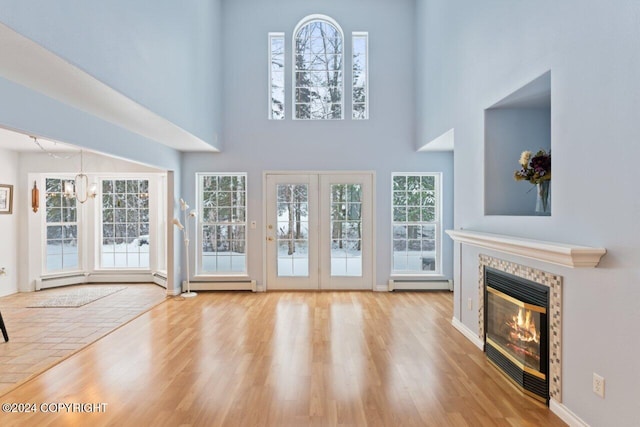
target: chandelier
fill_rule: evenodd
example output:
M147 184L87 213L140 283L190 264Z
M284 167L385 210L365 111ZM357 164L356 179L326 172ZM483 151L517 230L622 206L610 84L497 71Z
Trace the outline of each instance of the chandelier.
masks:
M94 199L97 194L97 183L93 183L89 184L89 177L84 173L83 164L83 150L80 150L80 157L81 162L80 167L80 172L75 177L74 181L65 181L63 185L63 194L66 199L75 199L82 204L86 202L89 198Z

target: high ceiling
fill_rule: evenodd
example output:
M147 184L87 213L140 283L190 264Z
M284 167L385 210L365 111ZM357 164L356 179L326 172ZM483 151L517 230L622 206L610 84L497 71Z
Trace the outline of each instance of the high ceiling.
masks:
M0 75L12 81L30 88L57 100L80 109L150 139L181 151L216 151L218 150L190 133L125 96L39 45L0 23Z

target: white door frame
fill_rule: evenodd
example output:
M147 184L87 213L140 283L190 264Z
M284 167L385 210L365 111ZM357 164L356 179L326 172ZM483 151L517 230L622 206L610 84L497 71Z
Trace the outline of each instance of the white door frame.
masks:
M371 220L371 241L370 248L371 268L370 272L371 284L371 291L376 290L376 264L375 260L376 254L376 193L375 189L376 177L375 171L335 171L331 170L319 171L315 170L307 171L285 171L271 170L267 171L263 171L263 180L262 199L263 203L262 216L262 239L263 245L262 249L263 255L263 283L262 290L269 290L267 269L269 260L267 255L268 233L267 213L269 207L267 199L267 175L318 175L319 178L324 175L366 175L370 176L371 182L371 210L370 214Z

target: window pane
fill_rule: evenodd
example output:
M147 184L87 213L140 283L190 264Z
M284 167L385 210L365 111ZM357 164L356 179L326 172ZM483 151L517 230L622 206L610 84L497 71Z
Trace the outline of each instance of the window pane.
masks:
M424 273L434 273L438 271L439 254L437 252L440 226L436 213L436 206L440 206L438 198L440 194L438 175L432 174L394 174L392 178L393 240L392 246L393 252L393 272L417 274Z
M246 176L242 174L212 174L210 175L201 175L199 181L198 197L199 213L197 218L199 230L198 236L199 243L198 248L200 260L198 267L200 272L214 274L237 273L246 272L246 238L245 234L246 224Z
M78 234L76 202L76 198L65 198L63 194L64 184L68 179L50 177L45 179L46 192L45 197L45 216L47 225L45 237L46 253L46 259L45 263L47 272L55 271L74 270L79 268L78 255Z
M343 63L343 45L341 33L336 27L327 21L321 20L315 20L303 25L297 32L295 36L294 47L296 54L295 58L293 82L294 109L295 119L315 119L322 120L342 118Z
M284 78L285 56L285 50L284 35L280 33L269 35L269 54L270 58L269 73L270 97L271 95L270 106L269 119L278 120L283 120L285 116L285 100Z
M101 268L149 268L149 245L150 244L148 199L149 181L144 179L120 179L114 180L104 179L101 185L103 190L102 207L102 227Z
M368 33L354 33L352 39L352 63L353 67L352 72L352 99L353 103L352 118L356 120L368 119L368 57Z

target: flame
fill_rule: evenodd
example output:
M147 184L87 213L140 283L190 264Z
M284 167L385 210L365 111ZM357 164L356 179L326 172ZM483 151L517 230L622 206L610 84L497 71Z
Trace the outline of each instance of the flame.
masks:
M517 315L512 317L513 322L511 325L512 329L512 337L524 342L532 342L539 343L540 335L536 329L535 323L532 319L532 312L529 310L525 310L520 307Z

